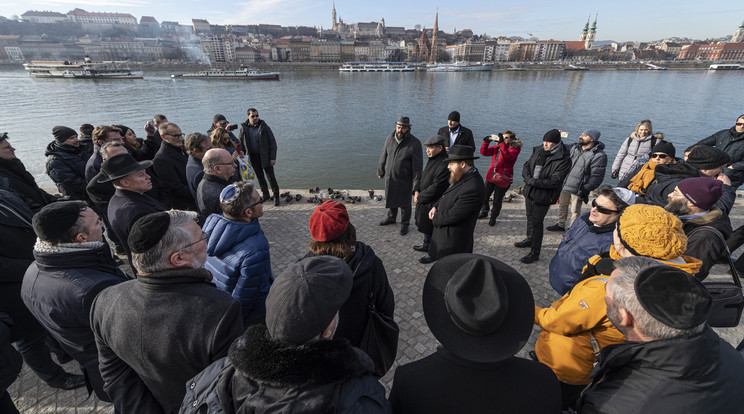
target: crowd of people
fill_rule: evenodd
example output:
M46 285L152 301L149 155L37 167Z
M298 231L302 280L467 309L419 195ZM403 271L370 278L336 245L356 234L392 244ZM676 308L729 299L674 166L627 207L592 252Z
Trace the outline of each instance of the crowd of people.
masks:
M484 176L475 165L476 149L472 131L460 124L460 113L450 112L446 125L422 144L411 132L412 120L402 115L383 147L376 175L385 181L387 216L379 225L394 225L401 209L400 236L408 234L412 214L423 241L412 248L425 254L418 261L431 265L422 292L424 315L431 332L441 345L434 354L396 368L389 399L379 381L392 367L398 347L395 300L384 265L371 246L359 240L345 205L331 199L316 207L309 219L309 253L278 275L273 274L270 244L260 225L265 201L281 205L275 170L277 147L272 131L251 107L239 129L217 113L208 132L185 134L162 114L145 124L145 140L124 125L53 127L45 166L61 195L54 196L40 189L15 152L6 133L0 136L0 259L3 269L0 319L0 412L17 412L7 391L24 362L48 385L65 390L86 387L103 401L112 402L117 413L324 412L481 412L494 410L517 413L738 412L744 403L744 358L709 327L713 299L703 283L713 265L744 242L744 227L734 230L729 219L737 188L744 180L744 114L734 124L686 149L683 156L644 119L621 146L610 171L618 186L602 186L608 161L600 131L587 128L572 145L559 129L547 131L522 168L527 237L514 247L531 249L520 261L527 264L539 261L546 216L552 204L559 203L558 221L546 230L564 232L546 278L561 298L546 307L538 306L523 275L497 258L472 254L477 220L486 218L495 227L523 143L512 130L484 137L479 154L492 160ZM516 358L536 325L542 330L529 359ZM243 180L237 164L248 160L259 184ZM50 355L62 363L75 359L82 373L68 373ZM119 255L130 263L131 273L123 272ZM590 212L580 212L592 195Z

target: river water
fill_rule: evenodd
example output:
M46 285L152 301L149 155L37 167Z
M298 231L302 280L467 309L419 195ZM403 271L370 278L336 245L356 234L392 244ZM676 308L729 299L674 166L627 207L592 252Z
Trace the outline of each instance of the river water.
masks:
M163 113L186 133L208 130L214 113L224 114L233 123L244 122L246 109L254 106L276 135L278 150L276 172L281 188L326 187L356 189L383 187L375 172L384 138L393 132L398 115L410 116L413 133L423 142L445 124L449 111L459 110L463 125L473 129L478 147L483 136L510 128L526 143L515 168L515 183L521 181L521 167L547 130L555 128L570 132L566 143L576 142L583 129L599 129L610 164L624 139L641 119L652 119L655 132L664 132L667 140L674 143L679 155L691 144L719 130L730 127L744 110L740 94L744 87L744 72L680 71L540 71L468 73L366 73L306 72L284 73L280 82L170 80L170 72L145 73L145 80L98 80L32 79L22 70L0 71L0 132L7 131L18 155L43 187L54 187L44 171L44 148L52 139L51 128L62 124L77 130L80 124L126 124L144 138L143 125L157 113ZM491 159L481 158L475 163L484 173Z

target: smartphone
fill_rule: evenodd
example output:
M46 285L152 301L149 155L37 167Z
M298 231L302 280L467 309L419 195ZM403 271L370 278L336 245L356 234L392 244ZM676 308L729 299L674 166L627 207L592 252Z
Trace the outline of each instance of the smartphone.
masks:
M568 138L569 134L568 132L562 131L560 134L561 138Z
M234 130L238 128L238 125L234 125L232 124L227 126L227 129L231 131Z

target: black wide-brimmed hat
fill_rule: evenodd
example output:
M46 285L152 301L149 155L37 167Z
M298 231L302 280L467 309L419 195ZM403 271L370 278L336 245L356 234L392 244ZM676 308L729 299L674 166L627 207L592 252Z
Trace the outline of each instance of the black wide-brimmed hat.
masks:
M411 125L409 117L401 116L400 116L397 121L397 125L405 126L409 126L410 127Z
M501 361L514 355L525 345L532 331L534 319L534 300L530 287L522 276L514 269L498 260L480 255L464 253L447 256L437 261L428 274L424 285L422 297L425 318L432 333L445 349L462 358L473 362L486 363Z
M447 158L446 157L445 161L456 161L472 159L476 159L480 158L473 155L476 148L465 145L455 145L450 148Z
M152 166L152 161L147 161L137 162L131 154L119 154L105 161L101 165L101 171L103 171L108 178L100 179L96 182L101 183L110 182L129 175Z

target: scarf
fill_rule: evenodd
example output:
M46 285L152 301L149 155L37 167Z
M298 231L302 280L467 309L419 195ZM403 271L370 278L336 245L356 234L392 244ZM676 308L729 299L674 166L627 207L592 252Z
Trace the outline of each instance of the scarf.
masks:
M655 169L658 164L652 161L648 161L640 170L630 181L627 187L630 190L640 195L645 196L645 192L648 187L655 178Z

